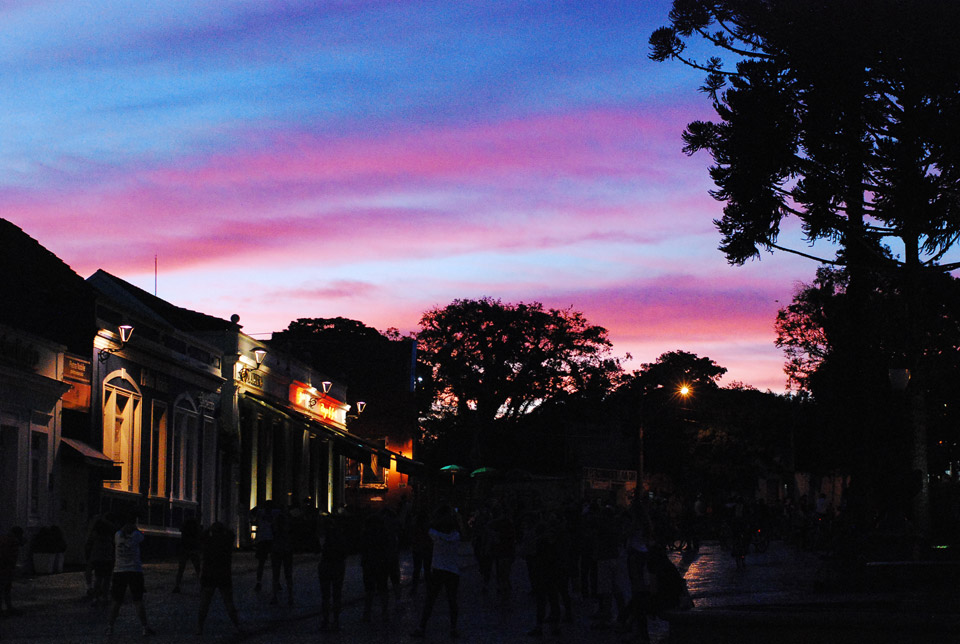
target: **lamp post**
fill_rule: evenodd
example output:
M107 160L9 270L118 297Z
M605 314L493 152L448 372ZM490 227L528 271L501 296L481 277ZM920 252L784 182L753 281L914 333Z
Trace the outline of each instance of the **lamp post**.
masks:
M644 426L645 414L643 406L646 394L642 394L640 398L639 412L638 455L638 479L634 495L638 498L642 495L645 485L645 447ZM675 390L674 397L680 399L688 399L693 393L691 385L682 382Z
M913 500L914 517L919 536L915 556L919 557L923 543L930 535L932 518L930 505L929 474L926 419L924 393L922 383L914 380L911 387L912 372L906 368L890 368L888 374L892 388L906 396L908 419L912 438L911 465L912 471L919 476L920 488Z

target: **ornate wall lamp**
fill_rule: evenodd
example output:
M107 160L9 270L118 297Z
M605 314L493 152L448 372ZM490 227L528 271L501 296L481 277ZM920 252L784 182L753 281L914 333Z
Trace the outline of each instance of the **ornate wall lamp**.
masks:
M347 413L346 418L351 419L358 420L360 414L362 414L367 404L365 401L357 401L356 406L356 413Z
M330 381L324 381L320 383L321 385L321 390L317 390L314 386L310 386L308 391L315 396L311 396L307 404L312 408L318 404L321 393L325 395L330 392L333 383Z
M109 356L123 349L131 337L134 330L134 327L130 325L120 325L118 328L120 338L120 342L116 348L110 349L105 348L100 350L98 356L98 362L105 362L108 360Z
M256 362L256 366L252 370L245 366L241 368L239 375L242 382L247 382L251 375L252 371L259 370L267 354L267 350L258 346L257 348L253 349L254 358Z

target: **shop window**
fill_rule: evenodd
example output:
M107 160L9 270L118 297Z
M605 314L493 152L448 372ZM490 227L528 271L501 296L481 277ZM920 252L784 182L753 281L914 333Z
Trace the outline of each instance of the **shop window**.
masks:
M371 455L369 464L361 464L361 487L385 488L387 485L387 473L390 465L389 458L381 456L378 452ZM373 441L379 447L386 449L386 438Z

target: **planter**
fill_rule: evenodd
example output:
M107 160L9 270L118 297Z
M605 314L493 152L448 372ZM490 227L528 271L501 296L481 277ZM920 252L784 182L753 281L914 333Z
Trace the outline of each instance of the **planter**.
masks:
M50 553L34 552L32 556L33 565L33 569L36 574L52 574L63 572L64 553Z

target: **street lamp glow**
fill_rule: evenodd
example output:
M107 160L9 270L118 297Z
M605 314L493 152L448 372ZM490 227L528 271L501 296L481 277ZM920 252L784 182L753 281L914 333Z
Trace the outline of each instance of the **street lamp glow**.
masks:
M691 389L688 385L684 384L679 387L678 392L682 397L688 397L691 393Z

